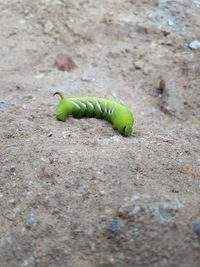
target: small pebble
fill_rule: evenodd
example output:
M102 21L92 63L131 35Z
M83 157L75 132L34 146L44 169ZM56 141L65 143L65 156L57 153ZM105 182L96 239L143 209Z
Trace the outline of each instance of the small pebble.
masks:
M40 79L44 77L44 74L42 73L35 76L36 79Z
M76 65L72 58L69 54L65 53L59 53L58 55L57 53L54 63L54 68L55 66L58 70L65 71L69 71L77 67L76 66Z
M135 68L139 70L139 69L143 69L144 65L144 62L141 60L134 62L134 64Z
M14 199L10 199L8 202L13 205L17 204L16 203L16 200Z
M200 237L200 221L198 224L197 222L194 226L194 230L196 234Z
M106 192L104 190L100 190L100 192L99 192L101 196L104 196Z
M62 134L64 139L66 139L66 138L71 136L71 134L72 133L68 132L63 131Z
M164 41L164 44L168 46L172 46L173 45L172 40L167 39L167 40Z
M92 80L90 78L86 76L82 76L80 79L82 80L80 81L89 82Z
M10 171L13 172L14 172L16 168L13 164L10 168Z
M47 137L51 137L53 135L52 132L49 132L47 135Z
M173 21L169 19L167 22L169 26L173 26L174 22Z
M27 22L23 19L22 19L18 21L20 25L21 24L25 24Z
M26 223L25 224L26 228L30 229L36 226L37 222L35 217L33 213L31 212L29 212L26 217Z
M27 105L26 104L22 104L22 107L25 111L27 109Z
M54 28L53 24L49 21L47 21L44 26L43 31L45 33L50 33L48 32L52 31L53 27Z
M190 46L188 47L195 50L200 48L200 41L196 40L192 41L188 46Z
M94 243L90 242L90 245L89 243L91 251L94 252L96 251L96 247Z
M116 233L122 229L122 225L118 220L114 220L110 223L109 227L109 231L112 233Z

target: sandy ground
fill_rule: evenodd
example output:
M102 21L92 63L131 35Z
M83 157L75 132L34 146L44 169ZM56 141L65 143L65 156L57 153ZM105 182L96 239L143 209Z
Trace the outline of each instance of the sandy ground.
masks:
M200 244L193 230L193 224L200 221L200 199L199 195L200 183L200 128L200 49L189 49L188 44L194 40L199 40L200 15L200 1L182 0L169 1L115 0L76 0L24 0L8 1L0 0L0 7L0 112L0 147L0 267L37 266L115 267L144 266L200 266ZM131 137L125 138L113 129L111 124L103 120L91 119L70 119L64 123L55 120L55 110L58 103L58 97L53 97L54 91L62 91L66 97L89 96L103 97L122 103L133 112L135 119L134 131ZM68 52L78 67L70 72L57 70L53 65L56 54L62 52Z

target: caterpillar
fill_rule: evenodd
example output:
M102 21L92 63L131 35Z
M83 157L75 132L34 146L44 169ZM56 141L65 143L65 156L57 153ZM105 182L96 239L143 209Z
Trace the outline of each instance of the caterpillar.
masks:
M132 113L124 106L113 101L101 98L93 97L85 97L69 98L65 98L61 92L55 92L54 95L60 95L60 101L57 107L56 112L56 119L59 120L64 121L71 115L76 118L80 118L84 116L87 117L103 118L112 123L113 127L120 133L125 136L130 136L132 132L132 128L134 123L134 119Z

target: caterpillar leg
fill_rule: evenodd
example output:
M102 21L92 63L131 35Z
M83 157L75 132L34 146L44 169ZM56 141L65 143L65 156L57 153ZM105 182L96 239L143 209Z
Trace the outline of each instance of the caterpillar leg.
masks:
M132 127L129 125L128 125L124 127L123 130L122 134L125 136L130 136L132 132Z

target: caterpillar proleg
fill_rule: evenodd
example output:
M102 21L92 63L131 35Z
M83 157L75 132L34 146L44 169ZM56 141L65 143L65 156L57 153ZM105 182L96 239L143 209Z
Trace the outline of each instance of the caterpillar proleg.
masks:
M70 115L76 118L87 117L103 118L112 123L113 127L124 136L130 136L132 132L132 128L134 123L134 119L132 113L124 106L120 104L113 101L101 98L93 97L85 97L69 98L65 98L63 94L59 92L55 92L54 95L58 94L61 98L56 111L56 116L57 120L65 121Z

